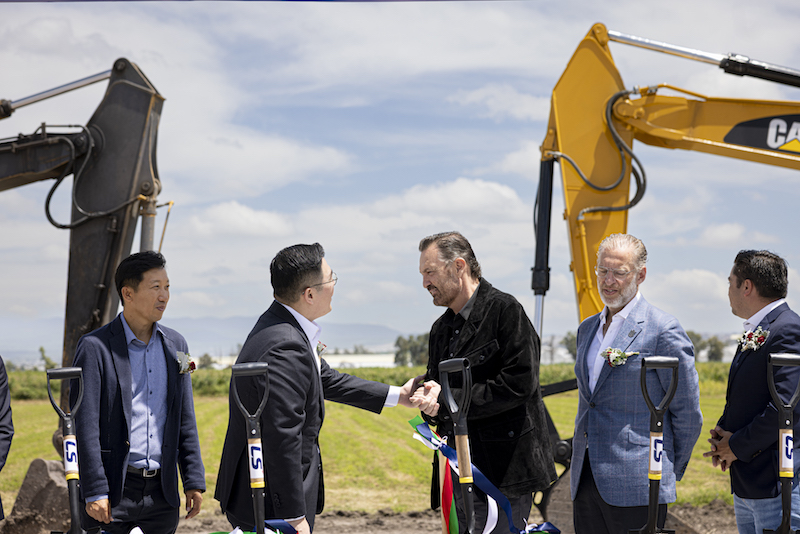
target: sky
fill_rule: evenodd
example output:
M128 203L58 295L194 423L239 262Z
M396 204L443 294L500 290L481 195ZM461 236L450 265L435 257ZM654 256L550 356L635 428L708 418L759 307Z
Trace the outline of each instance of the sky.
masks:
M795 1L671 2L669 7L637 1L600 2L565 0L560 2L512 1L363 3L265 2L154 2L0 3L0 98L14 101L111 68L116 57L125 57L137 64L165 98L158 137L158 168L163 187L159 201L174 201L163 248L171 283L171 300L164 318L258 316L271 302L268 263L283 246L320 241L339 280L327 322L386 325L406 333L424 333L444 309L434 307L420 280L418 242L424 235L458 229L471 241L487 281L520 299L533 320L535 300L530 287L535 248L532 219L539 169L539 147L546 134L551 92L578 44L596 21L620 32L714 53L739 53L771 63L800 69L800 41L793 38L800 23L800 5ZM633 146L650 179L644 200L630 212L628 231L644 241L649 251L648 276L640 290L648 301L676 316L685 328L708 334L729 334L741 330L741 320L732 315L727 299L727 276L738 249L767 248L787 258L790 266L789 304L797 307L800 257L797 232L798 176L795 171L691 152ZM49 225L42 209L51 181L0 192L0 343L0 351L43 345L40 339L20 337L26 326L64 318L69 233ZM800 101L800 89L728 75L717 67L611 42L611 50L626 87L670 83L705 95ZM551 288L545 299L543 336L559 336L579 326L557 169L550 254ZM20 109L0 123L0 139L34 131L41 124L85 124L101 101L105 82ZM69 218L69 183L56 194L53 211L57 219ZM61 331L47 333L49 354L60 354ZM161 210L156 227L160 235L165 213Z

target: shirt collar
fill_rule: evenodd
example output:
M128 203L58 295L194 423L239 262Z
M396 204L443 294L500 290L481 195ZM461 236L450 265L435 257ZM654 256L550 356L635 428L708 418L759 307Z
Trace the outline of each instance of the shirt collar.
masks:
M477 294L480 287L480 281L478 285L472 295L465 305L461 309L458 314L462 316L466 322L468 320L472 309L473 309Z
M125 318L123 312L120 312L119 316L121 320L126 339L126 345L130 345L134 340L144 343L143 341L139 340L136 336L132 331ZM153 322L153 334L157 332L162 332L158 323L159 322ZM151 334L151 340L155 337Z
M745 331L754 330L768 314L779 306L785 303L785 299L781 298L765 306L744 322L743 324Z
M633 308L639 301L642 297L640 292L637 288L637 292L633 299L626 304L623 309L618 312L612 318L612 323L616 317L620 317L621 320L625 320L630 313ZM606 319L609 307L605 306L600 316L600 324L601 326L606 324Z
M308 339L312 350L316 350L316 345L319 340L321 332L321 328L315 321L310 321L305 317L294 309L286 304L280 303L283 306L288 310L297 321Z

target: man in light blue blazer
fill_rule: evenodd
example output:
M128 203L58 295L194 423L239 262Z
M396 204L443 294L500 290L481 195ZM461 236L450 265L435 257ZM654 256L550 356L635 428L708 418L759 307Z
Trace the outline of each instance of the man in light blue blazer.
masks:
M605 306L601 313L585 320L578 329L575 372L578 380L579 405L576 417L571 468L571 491L575 529L578 534L620 534L646 525L649 496L648 469L650 414L641 390L641 358L651 356L669 356L679 358L678 388L664 418L663 471L660 484L658 526L663 527L668 503L676 501L675 484L683 475L702 427L702 415L699 405L698 377L694 363L693 346L677 319L649 304L637 289L645 279L647 252L642 241L628 234L613 234L604 239L599 248L596 270L598 289ZM648 370L646 381L650 397L656 405L664 396L670 384L672 371L668 369ZM608 349L618 349L619 357L608 359Z

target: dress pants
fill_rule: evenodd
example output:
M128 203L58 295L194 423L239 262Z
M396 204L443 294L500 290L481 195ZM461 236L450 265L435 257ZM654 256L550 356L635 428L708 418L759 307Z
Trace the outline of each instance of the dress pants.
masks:
M138 526L144 534L174 534L178 526L179 518L179 508L175 508L168 504L164 497L161 487L160 474L154 477L146 478L134 473L128 472L126 476L125 485L122 498L117 506L112 507L111 514L113 521L108 524L99 524L102 531L112 534L128 534L133 528ZM99 523L92 521L95 525Z
M587 450L585 457L577 493L573 505L573 520L576 534L627 534L630 529L640 529L646 525L648 520L648 506L621 507L609 505L601 498L592 473ZM667 505L662 503L658 509L657 526L662 529L666 519Z

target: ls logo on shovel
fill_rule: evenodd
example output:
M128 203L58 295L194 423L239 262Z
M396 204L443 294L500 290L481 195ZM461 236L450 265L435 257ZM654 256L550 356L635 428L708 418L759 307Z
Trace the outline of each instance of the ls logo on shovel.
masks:
M260 439L250 439L248 443L249 469L251 485L251 488L262 488L265 486L264 479L262 450Z
M793 478L794 474L793 447L793 433L791 429L780 429L780 441L782 445L780 464L780 477L789 478Z
M650 446L651 454L649 466L648 478L652 480L660 480L662 472L663 444L663 433L651 433L650 440Z

